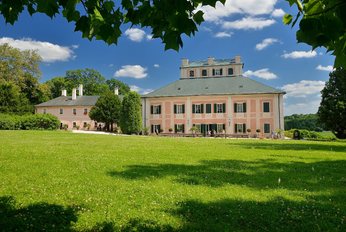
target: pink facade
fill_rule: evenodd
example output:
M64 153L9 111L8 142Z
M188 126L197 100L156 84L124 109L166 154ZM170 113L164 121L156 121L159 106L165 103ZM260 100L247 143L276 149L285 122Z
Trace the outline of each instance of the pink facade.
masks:
M143 116L144 126L149 128L153 132L153 128L160 128L162 132L167 133L171 130L184 133L191 133L191 127L196 126L201 133L213 130L217 133L225 133L229 134L244 133L248 133L247 130L251 130L250 134L255 134L258 128L265 136L269 136L274 131L278 129L283 129L283 111L282 106L283 94L254 94L252 95L236 95L204 96L168 97L148 98L143 100ZM243 104L246 103L246 109L243 108L242 112L235 112L235 104ZM184 111L180 112L174 111L174 105L184 105ZM156 107L161 106L161 111L157 113L151 111L152 106ZM216 109L215 104L226 106L219 112L215 112ZM203 105L203 110L196 112L193 107L197 105ZM263 103L269 104L269 112L264 112ZM177 125L183 125L184 130L177 131Z
M40 113L43 114L48 113L53 115L57 117L61 122L61 127L62 129L65 123L68 127L68 129L76 129L77 127L81 129L86 129L95 130L97 126L94 121L90 119L89 115L88 115L92 107L93 106L40 106L36 106L36 113Z

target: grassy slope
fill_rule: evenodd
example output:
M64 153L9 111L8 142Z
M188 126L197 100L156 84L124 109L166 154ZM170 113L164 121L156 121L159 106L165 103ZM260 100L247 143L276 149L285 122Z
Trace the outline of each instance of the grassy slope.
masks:
M309 231L346 231L346 168L346 143L334 142L268 141L191 138L166 138L87 135L59 132L27 131L0 131L0 230L12 230L20 228L35 230L42 227L48 230L91 230L114 230L189 231L284 231L304 230Z

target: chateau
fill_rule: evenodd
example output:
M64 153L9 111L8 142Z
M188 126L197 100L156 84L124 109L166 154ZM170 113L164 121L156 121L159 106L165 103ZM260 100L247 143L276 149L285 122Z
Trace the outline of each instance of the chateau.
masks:
M274 130L284 129L283 98L284 92L253 80L243 76L243 64L239 55L232 59L219 59L209 58L203 61L190 61L183 58L180 69L180 79L174 82L143 96L142 97L142 104L143 126L149 127L152 133L160 131L166 133L172 130L177 133L191 133L191 128L195 127L202 133L207 133L211 132L218 133L235 134L244 133L255 134L258 129L268 138Z

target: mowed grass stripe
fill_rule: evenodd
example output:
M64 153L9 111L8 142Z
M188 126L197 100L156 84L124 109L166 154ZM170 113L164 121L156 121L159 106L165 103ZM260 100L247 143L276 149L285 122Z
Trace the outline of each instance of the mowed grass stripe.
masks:
M193 138L174 138L75 134L57 131L0 131L0 230L7 231L19 230L108 231L231 231L290 231L295 230L316 231L345 231L346 168L346 143L336 142L282 141L258 140Z

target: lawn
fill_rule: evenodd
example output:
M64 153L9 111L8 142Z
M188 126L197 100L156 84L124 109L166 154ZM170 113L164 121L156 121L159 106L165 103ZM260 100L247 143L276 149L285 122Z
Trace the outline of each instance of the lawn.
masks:
M26 131L0 131L0 231L170 231L346 231L346 143L338 142L279 141L259 140L192 138L171 138L74 134L66 132Z

